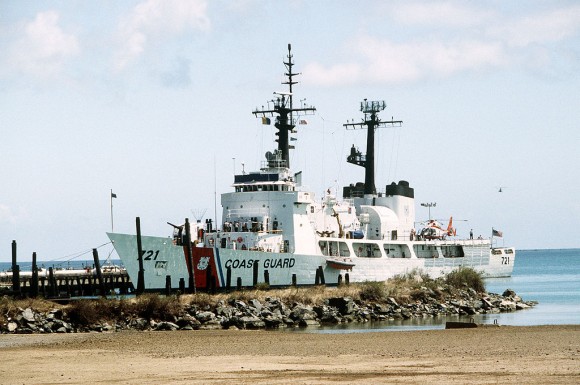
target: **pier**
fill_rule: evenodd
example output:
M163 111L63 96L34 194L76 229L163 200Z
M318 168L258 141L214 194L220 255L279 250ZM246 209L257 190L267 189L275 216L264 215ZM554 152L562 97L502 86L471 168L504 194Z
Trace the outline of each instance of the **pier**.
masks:
M49 267L48 269L38 267L36 259L36 253L33 253L31 271L21 271L17 262L16 241L12 241L12 266L10 271L0 272L0 293L11 295L15 297L43 297L47 299L62 299L74 297L120 295L133 294L135 290L126 269L113 265L100 266L97 250L93 249L94 266L90 267L71 269Z

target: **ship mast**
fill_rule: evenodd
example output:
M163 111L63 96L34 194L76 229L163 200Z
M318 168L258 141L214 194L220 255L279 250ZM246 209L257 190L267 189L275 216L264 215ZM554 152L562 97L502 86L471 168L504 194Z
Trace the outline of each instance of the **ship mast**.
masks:
M295 129L294 113L313 114L316 108L311 106L307 107L303 106L299 108L293 108L293 85L298 83L292 79L300 73L293 73L292 68L294 64L292 60L293 56L291 53L291 44L288 44L288 50L287 61L283 62L286 68L285 76L287 77L287 81L281 83L289 86L289 92L273 92L277 96L272 102L273 108L263 109L256 108L252 113L257 117L261 117L267 119L276 115L276 120L274 125L278 131L277 133L278 151L281 156L281 162L275 163L279 166L289 168L289 149L294 148L289 145L289 135L291 132L295 133Z
M374 139L375 129L381 127L393 127L402 125L402 121L398 120L382 121L378 118L378 113L386 108L386 103L383 101L368 101L365 99L361 104L360 111L364 112L364 118L362 122L358 123L347 123L342 125L347 129L362 129L367 128L367 152L365 156L353 146L350 154L347 158L347 162L364 167L365 172L364 195L376 195L375 179L374 174L375 170Z

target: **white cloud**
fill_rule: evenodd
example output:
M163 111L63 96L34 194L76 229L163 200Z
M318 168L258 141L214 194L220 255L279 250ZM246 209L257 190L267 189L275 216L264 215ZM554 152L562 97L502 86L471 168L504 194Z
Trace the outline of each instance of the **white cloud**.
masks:
M580 6L574 6L566 9L560 9L528 16L521 19L494 25L489 28L489 36L502 40L511 46L520 47L524 47L536 43L544 43L557 42L578 34L580 31Z
M403 4L393 6L388 9L391 14L393 19L404 24L441 27L448 26L469 26L480 25L488 21L494 16L493 12L487 10L464 7L463 3L445 2L429 2L425 3L415 2L406 2Z
M406 32L415 34L412 40L403 41L366 35L356 38L344 45L352 61L325 66L319 63L312 63L303 71L310 82L327 86L360 83L385 83L410 82L425 78L443 77L466 71L479 71L492 68L525 67L535 70L541 68L548 72L552 67L575 61L577 48L570 48L568 42L574 42L580 32L580 5L533 13L509 15L452 2L413 2L384 7L385 15L394 21L410 27Z
M20 210L16 211L10 207L4 204L0 204L0 223L5 223L14 224L18 222L18 221L27 217L26 211Z
M8 61L15 69L43 76L51 75L59 71L67 59L79 53L79 46L77 38L74 35L65 33L58 24L59 20L59 14L55 11L39 12L33 21L24 25L19 31L22 36L11 45L9 49Z
M377 82L388 83L411 81L426 77L436 77L447 76L458 71L483 69L487 67L500 65L505 59L501 44L492 42L470 41L444 42L439 41L423 42L412 42L398 44L388 40L381 40L365 36L357 39L351 44L362 59L355 63L339 64L327 68L317 63L311 64L303 71L311 83L326 85L342 85L363 82L373 83Z
M147 46L153 39L162 41L190 29L205 31L210 28L210 21L207 15L207 4L205 0L148 0L135 6L130 15L124 19L120 26L120 38L122 42L122 47L116 63L117 69L122 69L134 59L144 53Z

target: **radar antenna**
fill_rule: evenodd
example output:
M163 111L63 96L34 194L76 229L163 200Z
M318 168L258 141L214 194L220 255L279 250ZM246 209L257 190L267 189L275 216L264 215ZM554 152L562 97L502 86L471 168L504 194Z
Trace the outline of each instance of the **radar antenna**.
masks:
M312 106L303 106L300 108L293 108L293 85L299 83L294 80L294 76L301 74L292 72L293 63L291 51L291 44L288 44L288 50L287 61L283 62L286 68L285 75L288 79L281 84L287 84L289 88L289 92L274 92L277 97L271 101L274 108L265 109L263 106L261 109L256 108L252 113L257 117L262 117L264 123L269 125L269 117L276 116L275 127L279 131L275 134L279 137L276 140L281 157L280 167L290 168L289 159L289 149L295 148L289 144L290 139L295 140L294 138L289 138L290 133L296 133L295 128L295 115L302 112L304 115L313 114L317 109Z
M363 121L358 123L348 122L342 125L347 129L362 129L367 128L367 151L365 156L353 146L350 154L347 158L347 162L364 167L365 169L365 177L364 194L376 195L376 191L374 173L375 168L374 149L374 137L375 129L381 127L400 127L404 123L400 120L381 121L378 116L378 113L386 108L386 103L383 101L368 101L365 98L360 107L360 111L364 113L364 117Z

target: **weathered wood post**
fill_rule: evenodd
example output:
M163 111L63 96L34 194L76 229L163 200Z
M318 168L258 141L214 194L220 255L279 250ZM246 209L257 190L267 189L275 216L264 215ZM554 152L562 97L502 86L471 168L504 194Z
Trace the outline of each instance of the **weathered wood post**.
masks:
M345 284L348 286L350 282L349 281L349 273L345 273Z
M57 290L57 286L55 278L54 273L53 267L49 267L49 296L52 297L56 297Z
M46 297L47 294L46 289L46 278L47 277L43 276L40 281L41 281L42 293L43 297Z
M124 275L121 275L121 279L120 294L125 295L128 293L128 277Z
M36 252L33 252L32 257L32 271L31 284L31 288L30 293L31 297L37 297L39 292L39 284L38 273L37 260L37 256Z
M322 266L319 266L319 271L320 283L321 285L325 285L325 278L323 268Z
M12 283L13 293L16 295L20 295L20 274L19 266L17 263L17 245L15 240L13 240L12 243Z
M211 291L212 287L212 276L210 266L208 266L208 268L206 270L206 291L209 292Z
M171 275L166 275L165 292L166 295L169 296L171 295Z
M293 273L292 276L292 286L296 287L297 285L297 277L295 273Z
M102 272L101 271L100 262L98 257L98 253L96 248L94 248L93 251L93 255L94 261L97 277L99 281L99 288L101 296L106 297L107 291L106 293L105 283L103 280Z
M66 291L67 295L67 297L71 297L72 295L70 281L69 277L63 277L65 284Z
M229 290L230 290L231 286L231 275L232 275L231 271L231 267L229 266L228 265L226 272L226 289Z
M89 275L88 278L88 287L87 292L89 296L95 295L94 294L93 278L92 275Z
M237 289L238 291L241 290L242 286L242 279L243 278L239 277L237 279Z
M341 286L342 284L343 278L342 274L339 274L338 277L338 286Z
M320 271L318 267L315 272L315 285L319 285L320 283Z
M269 272L268 270L264 270L264 281L268 287L270 283L269 276Z
M185 236L186 254L187 262L190 268L189 271L189 292L194 294L196 293L195 272L195 268L192 254L191 237L191 233L189 219L185 217Z
M253 269L253 285L254 287L257 285L258 281L258 267L259 267L257 262L255 261L254 260Z
M179 290L181 294L185 293L185 280L184 278L180 278L179 285Z
M77 289L79 297L84 295L83 284L84 278L80 276L78 277L77 278Z
M136 217L137 242L138 254L138 260L139 266L138 279L136 291L137 295L143 294L145 290L144 274L143 259L143 252L142 247L141 236L140 217Z

